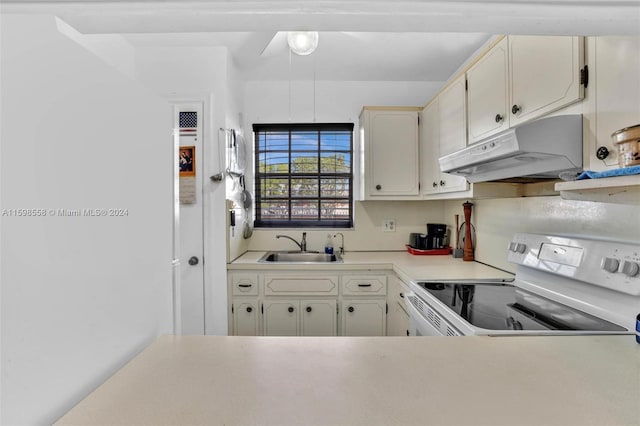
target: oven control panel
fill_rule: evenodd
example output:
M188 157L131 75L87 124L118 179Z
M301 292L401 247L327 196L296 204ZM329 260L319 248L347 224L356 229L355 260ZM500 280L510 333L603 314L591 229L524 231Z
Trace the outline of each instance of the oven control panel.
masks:
M554 274L565 276L594 285L636 296L640 296L640 245L578 238L520 233L513 237L508 246L508 260L514 263L541 270Z

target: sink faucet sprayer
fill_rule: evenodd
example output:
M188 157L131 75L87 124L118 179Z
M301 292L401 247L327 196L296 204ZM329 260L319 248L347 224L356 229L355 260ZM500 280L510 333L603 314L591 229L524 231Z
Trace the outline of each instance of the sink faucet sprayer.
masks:
M339 235L341 238L341 244L339 247L339 252L341 255L344 254L344 235L341 233L337 233L333 235L334 238Z
M293 238L289 236L285 235L276 235L276 239L282 238L286 238L294 242L299 247L302 252L306 252L307 250L306 232L302 232L302 238L300 243Z

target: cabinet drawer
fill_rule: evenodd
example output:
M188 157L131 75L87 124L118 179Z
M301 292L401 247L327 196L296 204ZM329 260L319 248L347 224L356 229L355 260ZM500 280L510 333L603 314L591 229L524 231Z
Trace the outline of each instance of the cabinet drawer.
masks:
M265 275L264 280L264 285L265 295L338 295L338 276L325 276L281 275Z
M258 295L258 274L234 274L231 276L232 294L235 295Z
M342 280L342 295L386 295L387 277L382 275L373 275L371 276L343 276Z

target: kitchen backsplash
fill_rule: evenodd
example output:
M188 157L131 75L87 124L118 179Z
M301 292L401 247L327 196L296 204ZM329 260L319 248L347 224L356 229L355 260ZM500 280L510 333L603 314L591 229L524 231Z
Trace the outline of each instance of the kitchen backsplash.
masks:
M606 239L637 243L640 239L640 206L564 200L557 196L502 199L471 200L474 204L472 220L477 232L477 245L475 255L476 260L510 271L514 272L514 266L506 261L507 246L513 234L520 232L543 233L599 239ZM447 201L445 207L446 223L452 226L456 212L462 216L462 201Z
M322 250L328 233L343 232L345 241L345 250L350 251L377 251L404 250L410 233L415 232L426 233L426 223L436 222L440 223L444 217L444 209L445 203L441 201L365 201L355 203L355 228L350 230L311 230L307 231L308 250ZM276 233L289 235L299 240L303 229L280 229L278 230L255 230L249 244L249 250L289 250L296 249L295 245L290 241L275 238ZM388 219L395 220L396 228L395 232L383 232L383 221ZM336 251L340 244L340 237L336 237L333 242Z
M546 233L633 242L640 241L640 206L563 200L558 196L541 197L471 200L474 204L472 218L477 234L476 260L513 272L514 266L506 261L506 248L513 234L519 232ZM455 235L454 214L460 214L460 224L464 220L462 206L463 200L448 201L382 201L356 202L355 215L355 230L331 230L330 233L343 232L345 240L346 251L403 250L411 232L426 232L426 223L448 223L453 246ZM248 246L248 250L287 250L296 249L295 245L287 240L274 238L276 234L286 234L300 240L302 229L280 229L276 230L255 230ZM307 237L309 250L322 250L328 230L308 230ZM383 223L385 219L394 219L396 224L396 232L384 232ZM339 237L333 240L336 251L341 242Z

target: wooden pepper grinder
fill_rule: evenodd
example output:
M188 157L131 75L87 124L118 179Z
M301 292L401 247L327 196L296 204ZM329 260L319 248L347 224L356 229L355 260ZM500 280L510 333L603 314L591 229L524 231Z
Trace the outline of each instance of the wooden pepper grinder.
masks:
M473 203L467 202L463 203L463 208L465 220L465 231L463 253L463 261L474 261L474 254L471 235L471 219L472 209Z

